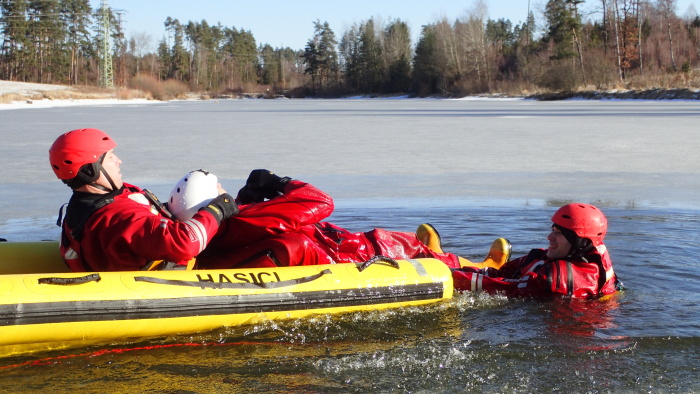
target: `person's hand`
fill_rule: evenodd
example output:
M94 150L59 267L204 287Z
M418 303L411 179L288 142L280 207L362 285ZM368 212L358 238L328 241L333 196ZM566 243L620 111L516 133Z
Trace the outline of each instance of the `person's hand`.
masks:
M283 194L285 186L292 179L288 177L280 177L267 169L256 169L251 172L244 187L240 189L238 194L237 199L241 204L246 204L264 201L266 199L271 199Z
M237 214L239 212L237 204L234 200L229 194L225 192L215 198L204 207L199 210L205 210L211 213L216 218L218 223L220 224L222 220L228 219L230 217Z

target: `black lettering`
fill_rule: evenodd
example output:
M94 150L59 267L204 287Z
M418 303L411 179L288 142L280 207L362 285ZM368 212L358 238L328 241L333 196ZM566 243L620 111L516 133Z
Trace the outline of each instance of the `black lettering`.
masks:
M249 283L251 282L247 279L247 278L245 273L236 273L232 276L236 279L242 282Z
M280 275L276 272L247 273L238 272L233 274L232 276L235 280L246 283L255 283L257 284L266 282L275 282L273 281L281 282ZM206 282L217 283L212 276L212 274L196 274L199 282ZM233 283L233 280L221 272L218 277L218 283Z
M208 279L204 279L200 274L197 274L197 277L200 282L214 282L213 278L211 274L207 274Z
M258 278L257 278L261 284L262 283L265 282L262 278L263 275L270 276L272 276L272 274L266 272L262 272L258 274Z

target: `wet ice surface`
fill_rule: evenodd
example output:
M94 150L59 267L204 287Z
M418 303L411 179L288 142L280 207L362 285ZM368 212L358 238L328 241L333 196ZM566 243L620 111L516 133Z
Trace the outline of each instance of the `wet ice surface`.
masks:
M87 384L95 391L145 389L205 391L362 392L451 392L455 390L495 392L593 391L628 392L698 391L700 315L697 308L700 256L698 185L700 102L591 101L541 102L514 100L251 100L112 105L0 111L2 142L0 152L0 237L16 240L57 239L57 208L69 198L70 190L55 179L47 162L47 149L60 133L80 127L101 127L115 138L125 180L152 190L164 200L177 179L192 169L205 168L217 174L229 192L235 193L253 168L264 168L310 182L334 196L337 208L330 220L355 232L377 227L411 232L421 222L431 222L442 232L444 249L475 259L483 257L491 241L500 235L512 240L515 256L544 245L551 213L569 199L601 205L610 222L607 243L616 269L628 290L606 302L545 302L466 294L434 307L298 320L222 330L190 337L168 338L132 345L138 349L122 352L122 344L106 355L67 358L0 371L8 390L71 390ZM151 345L189 343L203 346L160 349ZM94 350L78 349L57 354L73 356ZM34 359L1 360L0 367Z
M123 104L0 111L2 142L0 149L0 225L7 234L7 219L54 218L61 203L68 201L69 189L56 181L47 163L47 149L60 133L80 127L97 127L109 132L118 143L117 153L123 161L122 172L126 181L151 189L164 199L177 179L192 169L205 168L218 175L226 189L233 193L241 186L251 169L264 168L313 183L333 195L340 204L397 204L414 199L478 205L540 203L549 200L574 200L619 206L697 207L700 139L696 138L700 116L700 103L687 101L583 101L539 102L523 100L244 100Z

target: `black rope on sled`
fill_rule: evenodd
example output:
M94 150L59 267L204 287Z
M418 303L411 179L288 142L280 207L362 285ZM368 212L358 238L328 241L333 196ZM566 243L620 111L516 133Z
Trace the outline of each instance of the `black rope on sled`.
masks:
M399 263L395 260L385 256L377 255L366 261L360 265L359 264L358 269L361 273L363 271L371 265L378 262L386 262L388 263L395 268L399 269Z
M39 284L67 285L81 284L90 282L94 281L98 283L101 279L100 275L96 273L81 277L71 278L52 277L42 278L37 279Z

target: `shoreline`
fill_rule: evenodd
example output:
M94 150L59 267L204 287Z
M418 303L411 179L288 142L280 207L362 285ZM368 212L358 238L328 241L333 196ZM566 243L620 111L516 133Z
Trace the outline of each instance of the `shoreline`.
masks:
M179 101L183 99L161 100L140 97L137 91L125 98L115 89L104 89L92 87L43 84L0 80L0 110L9 109L42 108L61 106L161 103L171 101ZM335 97L330 99L439 99L454 100L487 99L533 100L541 101L582 100L612 100L693 101L700 100L700 89L676 88L670 89L622 90L617 89L607 90L568 92L553 92L515 95L498 93L478 94L461 97L443 96L417 97L409 94L397 95L381 95L373 94ZM189 93L185 100L274 99L293 99L285 96L270 97L262 94L244 93L234 95L226 94L218 95Z
M680 100L700 100L700 89L693 90L685 88L677 88L675 89L659 89L637 90L627 90L621 91L617 90L601 91L566 92L537 94L529 96L528 98L535 99L539 101L552 101L576 99L593 100L653 100L657 101Z

